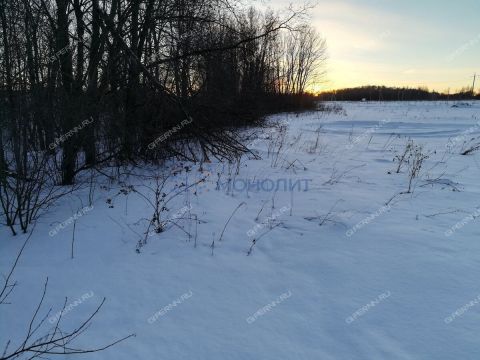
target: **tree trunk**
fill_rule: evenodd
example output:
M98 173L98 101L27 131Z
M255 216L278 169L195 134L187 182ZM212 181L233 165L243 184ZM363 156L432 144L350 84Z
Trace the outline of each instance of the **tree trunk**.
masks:
M57 24L56 43L58 57L60 65L62 84L62 94L61 109L62 119L61 119L63 135L73 130L75 123L74 111L72 104L73 69L71 52L69 40L68 27L68 0L56 0L57 6ZM68 185L73 184L74 180L77 152L76 137L74 133L72 136L68 136L63 143L62 170L62 185Z

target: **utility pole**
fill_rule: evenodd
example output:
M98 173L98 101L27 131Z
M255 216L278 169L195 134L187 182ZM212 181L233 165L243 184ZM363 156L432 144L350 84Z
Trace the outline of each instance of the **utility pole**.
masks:
M473 79L472 91L472 95L476 94L475 93L474 90L475 90L476 74L475 72Z

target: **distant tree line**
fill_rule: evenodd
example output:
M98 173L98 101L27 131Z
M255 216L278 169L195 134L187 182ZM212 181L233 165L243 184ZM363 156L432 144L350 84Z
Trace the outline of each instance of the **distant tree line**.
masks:
M319 95L319 99L331 101L360 101L364 100L371 101L422 101L445 100L464 100L476 98L480 100L480 94L474 95L471 89L465 88L455 93L449 94L441 93L434 91L429 91L428 88L422 87L418 88L400 87L370 86L359 87L342 89L323 92Z

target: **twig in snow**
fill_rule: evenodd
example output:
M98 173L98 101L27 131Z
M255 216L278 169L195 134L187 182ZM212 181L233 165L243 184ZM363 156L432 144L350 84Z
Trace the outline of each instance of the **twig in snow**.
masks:
M251 255L252 252L254 247L258 241L258 240L278 226L282 224L281 222L276 224L270 228L264 233L257 238L254 238L252 241L252 243L248 251L247 252L247 256Z
M75 258L74 257L74 248L75 236L76 224L76 220L74 220L73 226L73 230L71 246L71 259Z
M255 221L258 221L259 219L259 217L263 209L267 202L268 201L264 201L262 206L257 214L256 219L255 217Z
M223 229L219 239L219 242L222 241L223 236L227 226L230 221L236 212L242 205L247 205L245 204L247 203L243 202L239 204L232 213L226 223Z

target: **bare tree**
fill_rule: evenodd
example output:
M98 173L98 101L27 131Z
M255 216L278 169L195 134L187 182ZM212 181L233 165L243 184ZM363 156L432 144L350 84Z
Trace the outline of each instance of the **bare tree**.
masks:
M78 181L78 174L87 169L145 161L160 162L167 158L209 161L210 157L233 160L249 151L235 129L237 125L255 124L269 113L315 106L315 99L304 94L325 58L325 43L312 28L302 23L309 6L291 8L282 16L271 11L261 12L236 1L210 0L0 0L0 183L0 195L5 218L14 203L21 204L23 200L15 199L18 189L34 184L27 181L40 163L49 169L48 178L53 179L56 185L71 185ZM163 141L152 152L147 146L186 119L191 123ZM88 119L94 119L89 126L81 125ZM11 226L16 219L8 219L4 222ZM37 158L37 164L28 163Z

